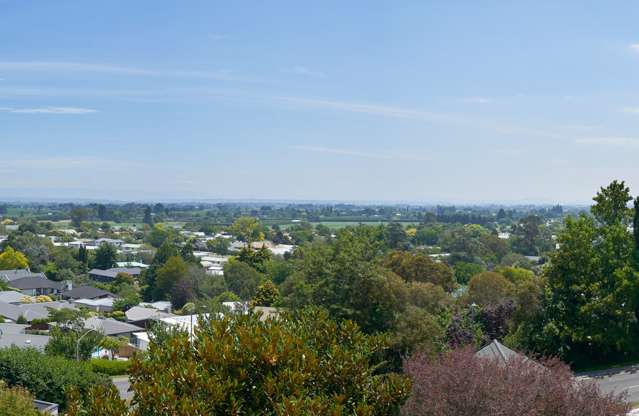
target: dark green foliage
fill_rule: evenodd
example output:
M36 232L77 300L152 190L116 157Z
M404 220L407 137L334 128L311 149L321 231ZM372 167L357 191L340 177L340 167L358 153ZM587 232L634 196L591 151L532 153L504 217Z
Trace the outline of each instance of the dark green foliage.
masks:
M231 260L224 265L224 279L227 288L238 296L243 300L250 300L256 295L258 288L264 277L262 274L247 264L243 262L235 260Z
M106 243L102 243L95 252L95 257L92 266L94 268L101 269L105 270L110 268L115 267L117 260L117 249L113 245Z
M66 404L66 390L73 387L84 393L92 386L99 385L105 385L108 381L104 376L94 373L89 364L82 362L77 362L60 357L46 355L34 349L23 349L16 347L0 349L0 378L11 386L22 386L34 394L38 399L58 403L64 408Z

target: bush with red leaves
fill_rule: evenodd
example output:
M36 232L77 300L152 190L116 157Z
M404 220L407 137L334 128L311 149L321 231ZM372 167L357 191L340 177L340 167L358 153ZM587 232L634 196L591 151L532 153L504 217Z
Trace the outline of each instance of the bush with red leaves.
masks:
M405 362L405 371L413 380L412 395L402 409L402 416L602 416L623 416L630 410L622 395L603 395L593 382L576 382L568 366L555 359L542 361L538 364L532 360L512 359L505 365L493 360L476 358L471 349L459 349L431 361L417 354Z

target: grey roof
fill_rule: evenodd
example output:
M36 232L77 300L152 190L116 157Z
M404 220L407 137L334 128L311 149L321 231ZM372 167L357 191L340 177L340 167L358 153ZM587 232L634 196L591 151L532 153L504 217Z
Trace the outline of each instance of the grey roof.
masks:
M38 277L26 277L14 280L9 283L10 286L17 289L24 290L44 288L47 288L60 290L65 287L65 282L58 282L50 280L44 277L36 276Z
M27 277L40 277L45 278L45 275L42 273L34 273L27 269L14 269L12 270L0 270L0 278L8 282Z
M4 323L0 323L0 330L2 334L2 335L11 334L21 334L25 332L25 329L29 327L30 326L26 324Z
M172 314L166 313L150 307L134 306L125 312L128 321L134 322L135 321L142 321L151 319L155 318L158 319L173 316Z
M13 346L24 348L32 347L40 350L44 350L45 346L48 344L50 337L42 335L20 334L2 334L0 337L0 348L5 348Z
M528 360L528 358L522 354L516 352L510 349L502 344L497 340L493 340L492 342L480 350L475 354L476 357L489 359L498 361L504 364L508 364L508 362L514 359L519 359Z
M22 315L29 323L34 319L43 319L49 317L49 312L47 308L60 309L66 308L71 309L75 309L71 304L64 302L47 302L28 304L15 305L4 302L0 302L0 315L12 320L15 321Z
M109 336L113 335L126 334L140 331L139 327L110 318L91 317L85 320L85 327L101 332L105 335Z
M107 277L111 278L115 278L119 273L126 273L135 276L140 275L142 269L138 268L111 268L107 270L97 269L93 269L89 271L89 275L95 275Z
M8 290L10 291L0 291L0 300L1 302L12 303L21 303L21 299L25 297L25 295L20 292L14 291Z
M93 299L101 297L110 296L115 297L112 293L102 289L91 286L79 286L68 291L62 292L62 296L66 298L77 299Z

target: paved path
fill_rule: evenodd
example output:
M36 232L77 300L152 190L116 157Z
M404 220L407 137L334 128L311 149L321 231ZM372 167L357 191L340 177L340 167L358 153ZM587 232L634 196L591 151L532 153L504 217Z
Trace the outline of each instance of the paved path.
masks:
M133 395L132 392L128 391L130 386L130 382L128 376L116 376L112 377L112 381L118 390L122 399L131 399Z
M639 365L635 365L626 367L579 374L579 378L592 379L596 381L602 391L606 393L611 392L618 393L627 392L627 400L632 403L639 403Z

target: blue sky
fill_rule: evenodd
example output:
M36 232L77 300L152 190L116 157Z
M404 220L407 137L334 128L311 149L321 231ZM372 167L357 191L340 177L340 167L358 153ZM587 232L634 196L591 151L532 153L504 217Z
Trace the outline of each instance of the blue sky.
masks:
M639 190L639 2L530 1L506 2L356 1L176 1L0 0L0 198L85 198L147 200L218 198L440 202L588 202L598 187L618 177Z

